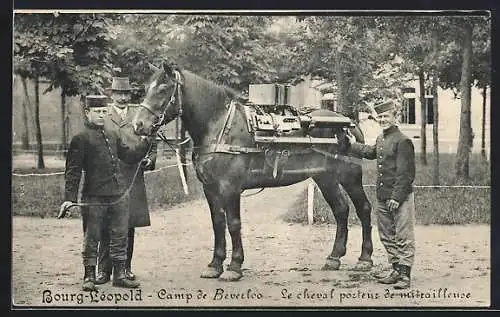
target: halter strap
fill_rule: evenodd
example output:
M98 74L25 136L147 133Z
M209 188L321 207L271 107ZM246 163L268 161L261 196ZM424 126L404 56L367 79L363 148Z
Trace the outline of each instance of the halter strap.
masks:
M182 115L182 97L181 93L182 79L180 72L176 69L174 73L175 77L175 86L172 93L170 98L167 104L163 103L161 107L163 109L161 114L157 114L151 107L150 105L144 103L144 102L139 105L144 108L154 115L157 120L153 124L152 133L155 133L161 126L165 124L165 118L166 112L169 106L177 101L178 108L177 112L174 118Z

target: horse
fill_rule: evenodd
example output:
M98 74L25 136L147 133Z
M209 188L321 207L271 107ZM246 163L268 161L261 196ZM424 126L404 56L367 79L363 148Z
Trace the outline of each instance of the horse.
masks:
M362 238L361 253L353 270L368 271L373 267L372 255L373 249L371 234L371 205L362 186L362 166L321 154L306 152L301 155L290 155L286 164L287 169L278 177L273 177L254 167L266 165L266 154L249 151L214 151L213 143L221 134L225 134L226 143L244 149L255 148L254 138L248 130L244 112L241 107L236 107L229 131L221 132L228 116L228 101L246 100L236 90L215 83L189 71L165 62L161 67L152 66L155 70L146 89L145 96L132 122L136 135L152 136L159 127L179 117L192 140L192 160L196 175L203 186L203 191L210 210L214 237L213 257L207 267L201 274L200 278L217 278L223 281L238 281L242 276L242 265L244 261L244 252L241 233L240 204L241 195L244 190L291 185L312 178L320 190L324 198L331 208L336 222L336 233L332 250L321 270L338 270L341 265L341 259L346 253L348 230L349 205L341 190L341 185L352 201L362 225ZM224 271L223 264L226 259L226 225L231 237L232 247L232 255L230 263ZM359 126L349 128L359 142L364 142L364 137ZM314 130L317 136L332 135L331 127ZM327 110L315 110L310 115L339 115Z

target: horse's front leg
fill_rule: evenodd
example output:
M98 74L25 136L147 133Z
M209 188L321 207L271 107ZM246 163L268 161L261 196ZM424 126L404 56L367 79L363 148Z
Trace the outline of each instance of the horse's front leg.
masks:
M328 204L333 212L334 217L336 221L336 233L333 248L331 253L327 258L325 265L321 268L324 270L339 270L341 263L341 259L346 253L346 249L348 234L348 223L349 207L340 190L339 183L335 180L336 174L320 174L313 178L321 191L325 200Z
M373 252L373 247L371 231L372 231L371 222L371 205L364 191L361 177L351 177L351 181L344 182L343 186L350 197L355 207L357 215L361 222L362 226L362 237L361 254L355 267L354 270L361 271L369 271L373 266L372 254Z
M213 258L206 269L202 272L201 277L204 278L218 278L223 272L223 263L226 258L226 241L225 237L226 221L224 213L223 204L217 192L209 187L209 185L204 185L204 191L210 210L214 236L214 245Z
M240 192L232 193L226 198L226 203L225 207L227 223L232 242L232 256L231 261L227 269L219 278L220 280L227 281L238 281L242 276L242 264L244 260L244 254L242 242L241 231L240 204Z

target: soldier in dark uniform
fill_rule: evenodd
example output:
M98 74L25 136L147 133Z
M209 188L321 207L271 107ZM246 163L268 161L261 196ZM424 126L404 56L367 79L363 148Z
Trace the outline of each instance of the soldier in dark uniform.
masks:
M144 156L150 145L149 139L145 139L140 143L133 147L124 144L115 132L103 130L105 118L107 114L107 96L87 96L85 110L86 122L84 131L74 136L71 140L66 159L65 180L65 200L61 206L58 218L64 218L67 208L77 201L77 197L82 171L85 171L82 199L85 203L89 203L82 212L82 218L84 225L84 239L82 255L85 273L83 287L85 291L95 290L95 279L97 259L97 248L100 238L104 218L109 217L108 231L110 236L110 255L115 272L112 286L131 288L139 287L139 283L127 279L125 273L128 223L129 219L128 196L124 194L126 190L126 183L119 170L119 158L131 164L139 162Z
M127 255L125 272L127 279L134 280L137 278L131 269L131 265L134 247L135 227L141 227L150 226L150 218L147 200L144 178L144 170L154 170L156 159L156 142L154 142L150 150L146 155L144 160L140 163L130 164L124 161L120 161L120 170L127 184L127 187L131 186L130 197L130 215L128 237ZM113 102L108 107L108 114L105 120L105 130L116 132L123 141L127 144L135 144L140 142L140 137L135 134L131 123L138 106L130 104L131 90L128 77L114 77L111 89ZM103 284L109 281L112 272L111 261L109 254L109 237L104 231L99 245L98 260L98 272L96 280L96 284Z
M388 276L378 279L381 284L394 284L395 289L405 289L410 287L410 274L414 259L415 248L414 227L414 218L415 208L414 204L413 183L415 176L415 156L413 142L400 131L396 123L396 108L394 102L390 101L377 104L374 108L377 115L377 120L384 132L377 138L375 146L356 143L356 139L352 135L348 136L351 146L352 153L359 154L368 159L377 159L378 174L377 185L377 216L380 239L388 254L389 262L392 266L392 270Z

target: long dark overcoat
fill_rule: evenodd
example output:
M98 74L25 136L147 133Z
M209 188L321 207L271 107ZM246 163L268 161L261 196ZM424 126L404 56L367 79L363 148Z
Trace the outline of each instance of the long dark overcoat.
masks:
M129 228L138 227L150 226L150 218L145 184L144 175L145 168L141 166L130 192L130 215ZM140 136L135 135L131 122L137 110L137 105L129 105L126 117L123 120L111 104L105 122L105 130L115 130L124 143L128 145L135 144L140 141ZM120 171L126 180L126 189L130 186L134 175L137 169L139 163L135 164L128 164L120 160ZM154 143L151 151L147 154L153 161L152 166L146 170L154 169L156 158L156 143Z

